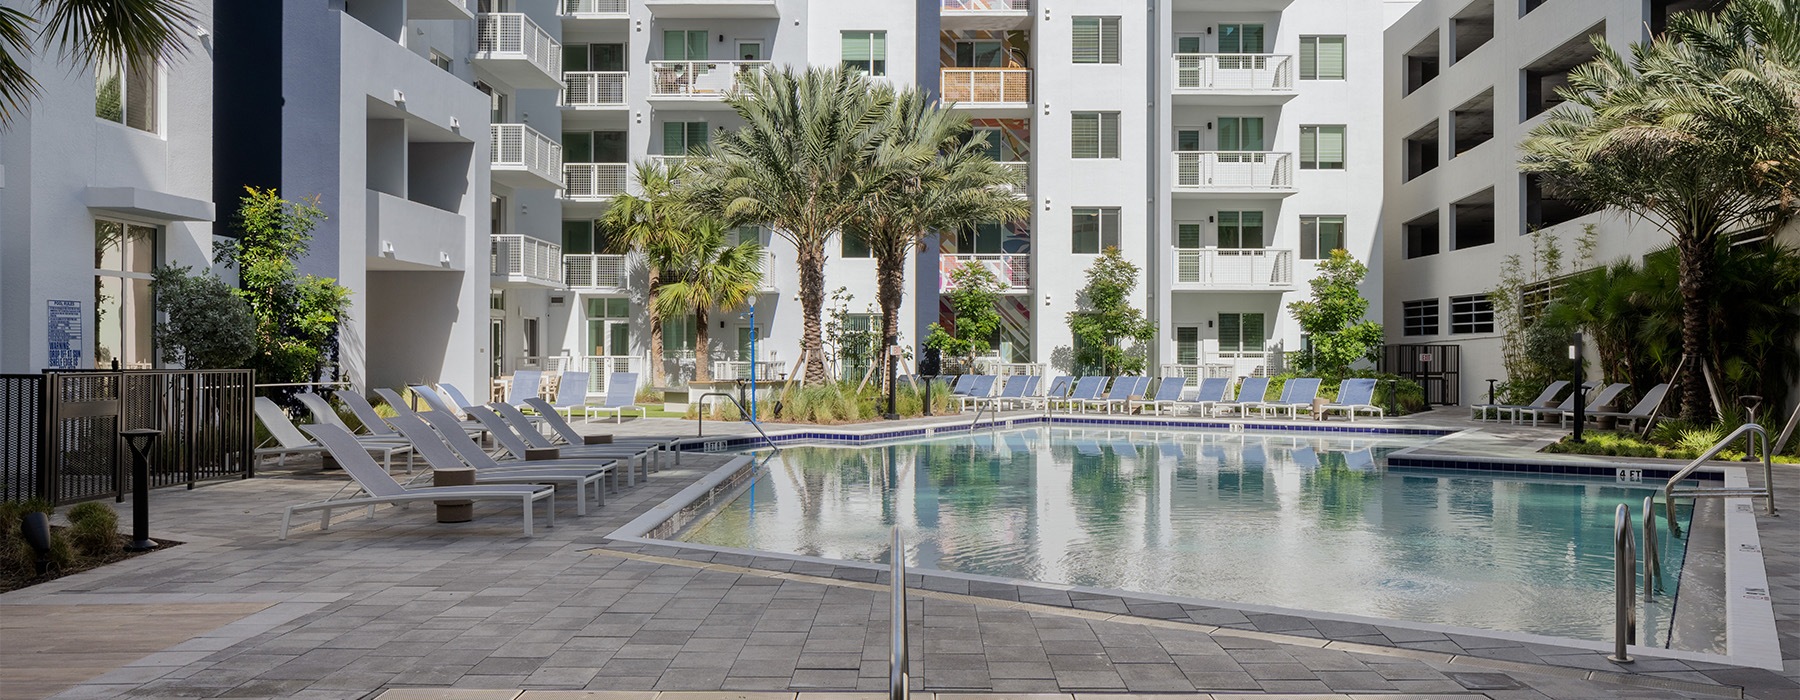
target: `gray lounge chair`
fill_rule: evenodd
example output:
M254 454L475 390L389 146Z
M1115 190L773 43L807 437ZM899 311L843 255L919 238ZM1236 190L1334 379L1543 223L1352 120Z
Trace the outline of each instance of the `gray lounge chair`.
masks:
M253 404L254 413L263 424L279 447L271 448L259 448L256 452L258 458L271 453L283 456L276 462L283 465L286 454L300 454L321 452L325 450L300 431L281 408L267 397L255 397ZM361 445L369 455L381 455L384 467L392 469L394 454L410 454L411 448L403 442L366 442L358 440L352 434L351 439ZM340 421L337 426L349 432ZM407 467L410 474L411 468L410 458Z
M1377 385L1377 380L1373 378L1344 379L1340 384L1336 401L1325 405L1321 412L1321 418L1326 417L1333 411L1345 412L1351 422L1354 422L1357 412L1362 411L1372 412L1381 417L1385 417L1385 410L1373 404L1373 395Z
M616 489L619 475L617 470L620 460L595 458L538 460L497 461L468 436L457 437L454 420L445 415L434 412L426 412L417 415L429 423L463 462L476 469L509 470L566 469L597 469L612 467L610 475Z
M1522 405L1500 404L1479 404L1471 406L1472 413L1471 418L1478 420L1487 420L1491 411L1495 419L1498 419L1502 409L1512 409L1551 406L1555 399L1570 382L1566 380L1559 380L1551 383L1534 399L1527 404Z
M368 508L368 518L374 518L374 505L386 503L406 503L427 500L518 500L523 510L523 534L533 536L533 504L538 501L546 501L546 526L554 527L554 488L549 486L495 484L491 485L443 486L408 488L398 483L374 462L348 432L335 426L311 425L306 428L331 454L366 495L341 499L333 498L290 506L284 510L279 538L285 540L295 513L321 510L321 530L328 530L332 511L343 508Z
M524 399L539 395L542 387L543 373L538 370L518 370L513 374L506 402L515 406L522 405Z
M641 469L645 479L649 478L651 463L657 448L650 446L618 445L587 445L558 447L552 444L530 425L512 425L489 407L469 407L468 411L488 428L490 436L500 447L502 456L518 460L527 460L530 449L558 449L559 459L574 460L628 460L627 485L635 485L636 475Z
M313 418L313 423L331 425L343 428L359 441L365 444L397 444L404 445L408 442L405 437L392 430L385 421L378 421L373 424L383 432L377 433L365 423L366 433L359 434L346 423L326 398L306 391L295 396L307 409Z
M1161 379L1155 394L1149 398L1135 399L1128 402L1128 408L1150 407L1155 415L1159 415L1164 406L1173 409L1179 401L1186 387L1186 376L1166 376Z
M532 449L555 448L566 451L570 456L579 456L588 452L610 453L631 450L649 453L651 471L660 471L661 452L671 450L675 440L659 438L620 438L607 442L590 444L570 426L570 433L563 433L553 427L551 434L546 435L535 431L532 419L517 408L496 401L487 407L495 413L527 443L527 447ZM539 418L538 423L550 425L552 416L565 426L570 425L558 414L551 412ZM529 400L526 407L536 407Z
M1563 404L1553 408L1527 408L1515 409L1512 413L1517 421L1529 416L1534 427L1540 420L1553 417L1562 423L1565 417L1574 415L1574 401L1583 400L1583 392L1574 392ZM1586 400L1584 412L1595 412L1610 406L1629 385L1624 383L1613 383L1599 390L1592 399Z
M638 380L638 374L631 372L611 373L607 380L604 401L601 406L588 406L589 415L612 411L616 423L621 423L624 411L636 410L640 417L647 417L647 408L635 405Z
M396 417L395 424L410 441L414 448L434 470L465 468L473 468L476 484L495 483L566 485L574 488L578 515L585 515L588 511L587 492L590 488L594 491L597 505L604 505L603 481L612 470L612 466L575 468L515 469L496 468L491 465L467 465L457 455L446 440L422 418L416 415Z
M540 397L526 400L526 407L534 409L547 425L552 429L548 436L552 442L574 446L586 444L586 437L582 434L545 400ZM641 436L624 437L613 436L610 443L602 444L625 445L654 446L658 449L658 455L662 451L672 452L677 465L681 464L682 451L676 448L686 438ZM519 410L494 406L496 412L506 416L505 410Z
M1005 404L1021 400L1035 384L1036 377L1029 375L1014 375L1006 377L1000 393L992 396L974 397L973 400L977 406L985 405L997 411Z
M584 371L563 372L558 381L557 395L551 404L558 413L567 413L572 419L578 411L582 413L584 420L591 420L592 412L588 410L587 393L590 374ZM527 398L524 403L529 405L534 401L543 401L538 397Z
M398 437L399 435L363 396L351 390L340 390L335 392L334 396L350 409L362 424L365 432L370 435L388 437Z
M1321 383L1319 378L1298 377L1287 380L1284 384L1281 397L1274 402L1264 404L1260 409L1261 414L1266 417L1271 410L1279 413L1285 411L1290 418L1297 419L1300 410L1311 411Z
M1266 396L1270 379L1266 377L1247 377L1240 383L1236 400L1220 401L1213 406L1213 414L1217 415L1223 411L1234 411L1248 418L1250 410L1259 408L1267 404Z
M996 377L992 375L975 375L969 384L967 390L957 395L959 411L967 410L970 406L992 397Z
M1664 400L1670 388L1670 384L1658 384L1650 389L1629 411L1598 411L1585 413L1585 420L1596 421L1605 418L1613 419L1616 423L1629 423L1633 429L1637 428L1640 422L1649 421Z

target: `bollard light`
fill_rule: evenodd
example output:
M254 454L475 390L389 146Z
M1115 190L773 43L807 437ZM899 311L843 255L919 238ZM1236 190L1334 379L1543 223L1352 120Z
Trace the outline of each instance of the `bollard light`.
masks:
M149 452L162 431L152 429L121 430L120 435L125 439L133 454L133 533L131 542L124 547L129 551L146 551L159 546L148 537L149 521Z

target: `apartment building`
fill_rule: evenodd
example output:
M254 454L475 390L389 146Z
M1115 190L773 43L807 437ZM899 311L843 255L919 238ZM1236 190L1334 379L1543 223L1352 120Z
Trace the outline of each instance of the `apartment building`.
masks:
M1426 387L1435 400L1454 403L1485 400L1489 379L1504 379L1500 336L1488 294L1499 285L1503 262L1509 256L1531 257L1531 232L1538 229L1558 238L1567 252L1587 226L1597 233L1596 262L1640 256L1670 243L1666 234L1650 223L1613 212L1592 212L1545 195L1533 178L1517 171L1518 145L1560 100L1555 93L1569 70L1596 57L1590 38L1599 35L1620 48L1659 32L1670 13L1719 5L1708 0L1425 0L1386 29L1383 71L1395 78L1385 91L1383 147L1389 160L1384 179L1382 274L1388 345L1398 361L1431 378Z

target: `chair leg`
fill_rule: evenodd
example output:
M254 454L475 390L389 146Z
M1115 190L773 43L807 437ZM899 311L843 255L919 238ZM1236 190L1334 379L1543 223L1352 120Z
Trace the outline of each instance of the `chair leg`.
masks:
M587 513L587 500L586 485L577 481L573 490L575 492L577 503L577 512L578 516L585 516Z
M535 516L534 507L534 497L526 494L523 498L523 513L522 526L524 536L529 537L533 536L533 520Z

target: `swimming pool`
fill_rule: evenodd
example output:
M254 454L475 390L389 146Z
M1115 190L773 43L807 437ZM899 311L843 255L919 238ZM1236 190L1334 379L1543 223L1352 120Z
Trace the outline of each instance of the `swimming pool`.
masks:
M918 568L1194 598L1596 640L1611 639L1613 602L1612 522L1615 505L1627 502L1636 513L1651 489L1592 478L1384 469L1385 454L1430 440L1403 436L1355 436L1035 427L856 447L794 446L768 458L745 490L690 525L677 539L709 545L867 562L886 562L888 526L899 523L909 543L908 564ZM1685 550L1664 528L1660 542L1672 601ZM1651 606L1640 625L1663 641L1671 605Z

